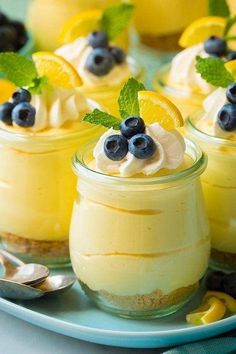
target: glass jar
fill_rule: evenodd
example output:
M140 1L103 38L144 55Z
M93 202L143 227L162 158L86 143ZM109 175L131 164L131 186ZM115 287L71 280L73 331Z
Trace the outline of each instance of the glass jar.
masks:
M202 108L202 103L207 95L199 92L194 92L194 91L179 87L171 86L168 81L168 77L170 70L170 63L162 67L154 74L153 81L153 88L159 93L165 96L171 100L178 108L182 114L183 118L187 118L194 110Z
M173 174L159 177L125 178L105 175L97 172L91 168L93 143L85 147L75 155L73 162L74 171L79 178L76 200L73 211L70 234L70 252L72 265L82 287L85 292L100 308L119 316L130 318L154 318L168 315L176 311L188 301L198 287L198 283L207 269L210 246L208 225L199 177L206 168L206 157L195 144L187 140L187 155L190 160L189 167Z
M0 129L0 211L1 215L0 222L0 233L2 245L5 249L13 253L26 262L37 262L53 266L69 263L68 237L71 214L76 187L76 180L70 166L71 157L81 143L98 133L98 128L94 127L87 123L77 123L77 130L69 131L63 130L55 135L43 133L38 133L34 135L30 133L18 133L8 130Z
M126 82L122 82L118 85L114 86L105 86L91 87L87 87L83 85L77 89L86 97L96 102L107 110L111 114L116 116L119 115L118 99L120 94L120 92ZM145 79L145 72L144 68L139 65L133 58L129 57L128 60L131 74L129 75L142 83Z
M145 44L151 47L166 51L173 51L179 48L178 43L179 38L184 28L196 19L203 16L207 16L208 4L208 0L199 0L192 2L188 0L150 0L146 2L142 0L132 0L136 8L134 20L136 28L140 36L141 41Z
M186 122L186 131L189 136L195 140L208 155L208 166L205 172L202 176L202 182L210 223L212 248L211 253L211 260L210 265L215 269L236 271L236 182L235 178L236 174L236 142L215 137L207 134L197 128L197 122L202 116L202 112L198 112L195 116L189 118Z

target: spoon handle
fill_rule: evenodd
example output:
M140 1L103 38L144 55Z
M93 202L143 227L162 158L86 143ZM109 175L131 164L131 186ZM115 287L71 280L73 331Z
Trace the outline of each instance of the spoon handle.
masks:
M11 265L19 266L24 265L24 262L10 253L2 249L0 249L0 264L1 262L3 266L7 266L7 264L13 266Z

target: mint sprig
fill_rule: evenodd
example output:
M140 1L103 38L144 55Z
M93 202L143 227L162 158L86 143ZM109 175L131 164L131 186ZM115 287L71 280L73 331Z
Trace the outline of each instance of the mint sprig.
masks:
M118 101L119 105L119 110L120 114L123 119L127 117L128 116L134 115L135 116L139 116L139 109L138 92L144 90L146 90L145 89L144 85L133 78L130 78L124 86L121 91L120 94Z
M92 111L94 112L89 113L88 112L82 120L96 125L101 125L107 128L112 128L119 131L120 127L121 120L105 112L98 110L100 109L96 109Z
M122 31L124 31L131 19L133 14L134 8L133 4L122 3L118 4L112 5L106 8L103 13L101 21L101 30L105 31L107 34L109 39L112 40L118 36Z
M35 63L31 60L24 57L16 53L8 52L10 53L0 53L0 72L4 78L12 82L18 87L24 87L28 89L33 93L40 94L44 86L48 84L48 80L45 76L43 77L39 77L36 68Z
M226 1L227 0L208 0L208 12L210 16L217 16L228 17L230 13L228 5Z
M213 86L226 88L227 86L235 81L233 77L227 69L225 68L223 59L217 58L202 58L198 56L196 59L197 60L196 67L197 72L201 75L201 77L209 83L213 85Z
M131 115L139 115L139 111L138 92L145 89L144 85L133 78L130 78L124 86L120 93L119 99L118 100L120 113L122 118L124 119ZM116 130L120 130L120 125L122 120L111 115L98 109L96 109L91 113L86 114L82 120L96 125L101 125L107 128L112 128Z

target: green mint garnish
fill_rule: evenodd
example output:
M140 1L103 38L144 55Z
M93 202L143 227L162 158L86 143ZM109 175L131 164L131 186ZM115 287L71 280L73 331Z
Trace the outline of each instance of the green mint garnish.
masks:
M95 109L93 112L86 114L82 121L84 121L97 125L101 125L107 128L112 128L119 131L120 127L121 120L105 112L98 110L100 109Z
M227 36L229 32L232 27L236 22L236 16L232 17L229 17L227 20L224 32L224 39L228 40L227 39Z
M209 83L217 87L221 87L226 88L227 86L235 81L233 77L227 69L225 68L223 59L217 58L202 58L198 56L196 59L197 60L196 69L198 73L200 73L201 77Z
M230 13L228 5L226 1L227 0L208 0L208 9L209 15L213 16L217 16L228 17Z
M139 109L138 92L144 90L146 90L145 89L144 85L133 78L130 78L124 86L121 91L120 94L118 101L119 105L119 110L120 114L123 119L127 117L132 115L135 116L139 116Z
M47 77L39 77L37 72L36 67L33 61L22 56L16 53L0 53L0 72L5 78L13 83L17 86L26 88L33 93L37 94L41 93L44 86L48 85L48 81Z
M134 8L134 6L130 4L124 3L120 3L122 4L118 4L107 7L104 11L103 14L101 21L101 30L105 31L107 34L110 40L112 40L118 36L122 31L124 31L131 19L133 14Z
M30 86L35 78L37 77L37 73L35 65L31 60L24 57L15 53L0 53L0 71L4 76L7 79L19 87Z

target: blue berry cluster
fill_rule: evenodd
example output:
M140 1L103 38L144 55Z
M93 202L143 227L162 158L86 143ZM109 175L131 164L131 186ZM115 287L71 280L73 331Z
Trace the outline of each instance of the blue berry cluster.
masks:
M211 271L206 278L206 286L208 290L224 292L233 297L236 299L236 272L226 274L226 273L219 271Z
M22 22L11 20L5 15L1 12L0 13L0 52L16 52L20 50L26 43L28 39L27 32Z
M232 83L234 84L229 85L227 89L226 94L227 100L230 102L223 105L223 106L218 113L217 118L218 123L223 130L228 131L232 131L236 129L236 83Z
M110 159L114 161L119 161L123 159L127 155L128 151L132 154L139 159L148 159L153 155L157 148L155 143L151 137L145 133L145 125L143 120L141 117L131 116L122 121L120 129L121 131L121 135L117 134L109 136L104 143L104 151L106 156Z
M31 96L30 92L22 88L13 93L12 98L12 102L7 102L0 105L0 120L7 125L12 125L13 122L17 125L21 127L30 127L34 125L36 112L34 107L30 104Z
M126 56L124 52L121 48L117 47L110 47L108 37L106 33L102 31L97 31L89 34L88 39L88 43L93 49L90 54L89 54L85 65L86 69L92 73L97 76L103 76L109 73L113 68L116 65L122 64L125 60Z
M236 59L236 51L229 51L227 47L227 44L225 40L216 36L210 36L204 43L204 49L206 53L213 57L225 57L228 61Z

